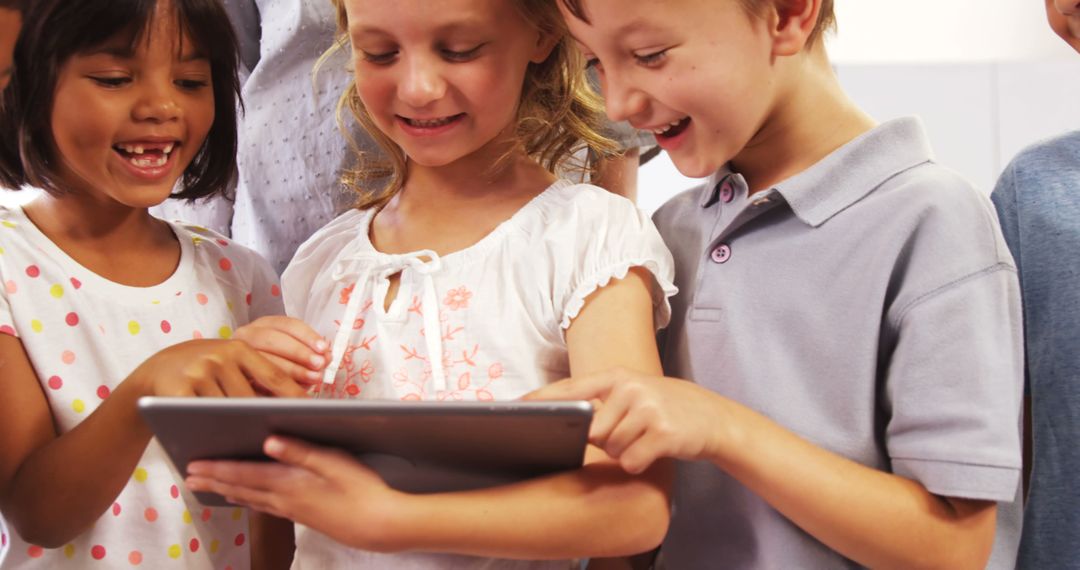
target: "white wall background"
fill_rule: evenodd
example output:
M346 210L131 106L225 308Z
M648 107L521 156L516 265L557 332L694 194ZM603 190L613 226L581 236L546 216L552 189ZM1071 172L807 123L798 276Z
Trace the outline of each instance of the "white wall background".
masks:
M1080 57L1048 28L1042 0L908 0L898 3L881 0L837 0L836 9L840 32L827 42L841 82L858 104L880 121L907 115L921 115L931 138L938 161L960 172L987 193L1010 158L1027 144L1080 126ZM644 210L652 211L672 195L697 184L695 180L681 176L664 154L641 169L639 199Z

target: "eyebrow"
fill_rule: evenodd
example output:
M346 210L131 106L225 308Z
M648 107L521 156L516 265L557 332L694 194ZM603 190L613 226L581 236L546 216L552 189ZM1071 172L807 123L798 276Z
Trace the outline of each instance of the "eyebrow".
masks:
M87 56L104 55L121 59L133 59L135 56L135 52L127 46L107 45L86 53ZM194 51L181 55L180 60L183 63L202 60L208 60L210 58L200 51Z
M469 30L481 27L488 22L478 18L470 18L453 22L438 26L434 31L436 34L441 33L453 32L461 30ZM355 37L368 34L392 37L392 33L374 26L359 25L349 28L350 36Z

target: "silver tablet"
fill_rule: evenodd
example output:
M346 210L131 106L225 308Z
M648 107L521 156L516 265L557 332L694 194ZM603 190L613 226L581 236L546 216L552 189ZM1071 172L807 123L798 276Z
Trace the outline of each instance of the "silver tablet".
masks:
M347 450L376 471L394 488L415 493L467 490L503 484L581 467L593 410L590 403L583 401L559 402L417 402L251 398L176 398L142 397L137 406L179 472L185 473L188 462L200 459L269 460L262 452L263 441L271 434L291 436L314 443ZM205 506L228 505L222 496L210 493L195 494Z

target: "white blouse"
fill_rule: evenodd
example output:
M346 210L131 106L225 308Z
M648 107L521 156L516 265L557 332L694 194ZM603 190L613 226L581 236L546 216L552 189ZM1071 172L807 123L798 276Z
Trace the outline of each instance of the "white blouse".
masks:
M569 358L564 334L590 294L613 279L624 278L631 267L645 267L654 276L654 322L658 329L666 325L670 316L669 297L675 294L672 257L651 221L629 201L597 187L560 181L551 186L474 245L442 257L430 250L395 256L376 251L368 236L375 210L351 211L336 219L303 244L282 278L286 312L305 321L332 342L332 361L325 378L333 384L333 398L422 400L510 400L569 375ZM298 526L296 568L318 567L471 568L569 568L570 561L503 561L450 555L415 553L385 555L346 548L303 526ZM388 310L384 309L390 276L401 273L399 291Z

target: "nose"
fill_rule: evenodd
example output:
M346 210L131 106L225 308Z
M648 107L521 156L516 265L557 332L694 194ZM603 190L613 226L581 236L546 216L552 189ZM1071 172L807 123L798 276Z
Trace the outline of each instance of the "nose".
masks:
M171 81L150 80L142 83L140 95L133 110L133 116L137 121L166 122L178 119L182 113L176 97L176 90Z
M646 95L621 77L610 74L601 74L601 89L604 96L607 116L614 122L631 121L646 110Z
M446 95L447 85L442 73L442 66L429 58L421 57L415 57L409 59L404 68L404 74L399 84L398 95L401 100L408 105L415 108L422 108Z

